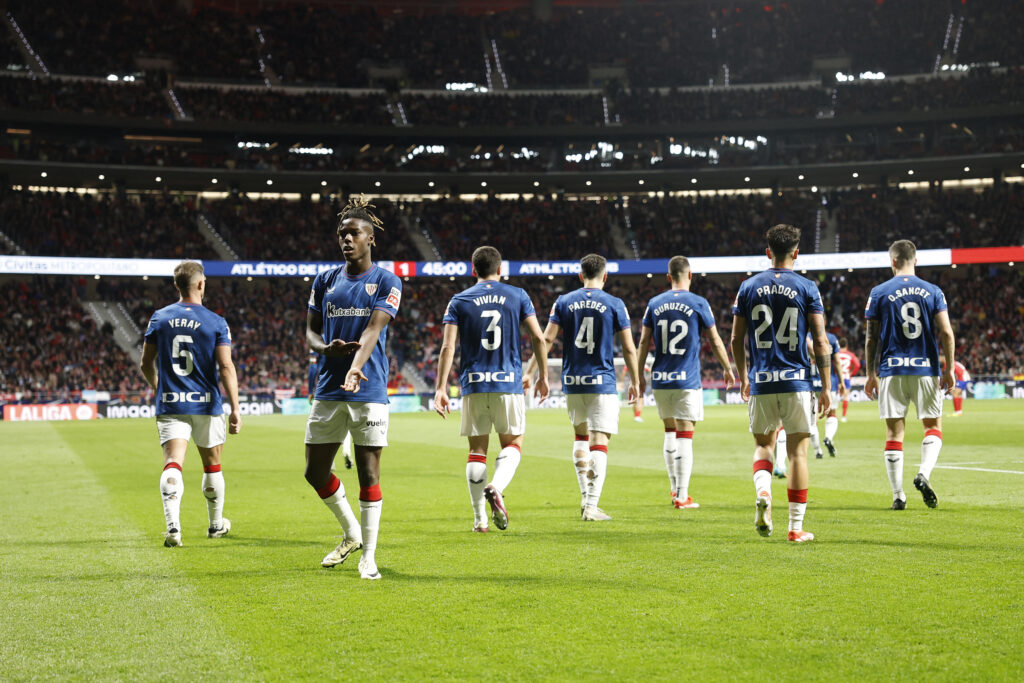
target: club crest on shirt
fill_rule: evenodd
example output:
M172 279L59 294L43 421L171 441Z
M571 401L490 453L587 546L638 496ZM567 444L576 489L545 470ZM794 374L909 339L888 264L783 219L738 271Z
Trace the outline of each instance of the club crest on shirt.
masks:
M375 294L378 288L378 283L366 283L364 286L367 295L372 296Z

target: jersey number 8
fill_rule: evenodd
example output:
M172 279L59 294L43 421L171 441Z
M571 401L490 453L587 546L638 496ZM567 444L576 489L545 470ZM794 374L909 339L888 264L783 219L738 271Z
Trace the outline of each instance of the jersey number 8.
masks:
M906 302L901 307L900 312L902 319L902 329L905 336L908 340L918 339L923 334L923 327L921 318L922 314L920 306L917 302Z

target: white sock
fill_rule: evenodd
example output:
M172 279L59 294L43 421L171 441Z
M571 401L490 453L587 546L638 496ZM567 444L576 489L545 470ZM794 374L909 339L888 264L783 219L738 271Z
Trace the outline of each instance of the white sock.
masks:
M168 467L163 470L160 480L160 487L166 524L168 532L172 529L181 530L179 515L181 499L184 491L184 486L181 469L174 467Z
M789 531L801 531L807 503L789 502Z
M772 473L771 470L760 469L753 473L753 480L755 488L755 494L759 494L763 491L767 492L770 498L771 494Z
M932 472L936 464L942 445L941 431L936 429L926 430L926 435L922 442L921 450L922 454L919 471L925 478L930 480Z
M839 421L837 417L833 416L828 416L825 421L825 440L833 441L837 433Z
M518 446L510 445L501 450L496 458L494 474L491 483L499 492L503 493L505 489L511 482L521 461L521 452Z
M810 442L815 454L821 452L821 448L819 436L819 431L816 420L810 425Z
M670 483L670 490L674 495L678 495L676 479L676 467L675 460L677 453L677 440L675 430L666 430L664 435L663 450L663 454Z
M683 432L691 436L684 436L677 438L677 451L675 463L676 465L675 475L677 487L677 491L676 498L684 501L688 498L688 487L691 475L693 462L693 449L692 432Z
M588 484L587 472L590 464L589 442L582 440L575 440L573 450L573 460L577 476L581 497L585 500L587 494Z
M359 532L359 523L355 516L350 504L347 499L344 484L339 480L333 477L330 487L335 480L338 485L334 493L322 499L324 503L336 517L344 533L345 538L349 540L358 540L362 538Z
M360 523L363 540L362 558L370 562L375 562L375 554L382 508L382 500L370 501L360 500Z
M470 453L466 466L466 475L474 516L474 523L486 523L487 518L484 491L486 484L487 476L486 455Z
M202 480L202 490L207 502L210 529L219 529L222 525L222 515L225 493L225 482L220 466L216 466L216 471L204 472Z
M597 506L601 495L606 477L607 465L607 452L606 447L597 446L589 452L590 458L590 467L587 473L588 483L586 501L587 506Z
M886 468L894 498L906 499L902 486L903 476L903 451L901 442L887 442L884 456Z

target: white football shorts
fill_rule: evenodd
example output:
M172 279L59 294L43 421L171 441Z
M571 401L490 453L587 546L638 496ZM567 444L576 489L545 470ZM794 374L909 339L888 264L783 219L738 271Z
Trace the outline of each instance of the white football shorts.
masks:
M389 405L380 403L348 402L314 399L307 421L305 439L305 444L341 444L350 432L355 445L376 448L386 447L389 421Z
M750 430L753 434L770 434L777 430L780 424L784 427L788 434L809 433L812 422L812 397L809 391L754 395L750 397L748 407Z
M461 436L477 436L490 434L492 429L500 435L523 435L525 431L525 402L523 394L488 392L468 394L462 400Z
M919 419L930 418L941 418L943 395L940 389L940 378L929 376L903 375L894 375L881 378L879 382L879 410L881 419L906 418L909 405L914 404Z
M702 389L655 389L653 393L658 409L659 418L663 420L671 418L696 422L703 421L703 400Z
M193 440L198 447L211 448L225 443L227 430L225 415L165 415L157 416L157 427L161 445L173 439Z
M617 434L620 409L618 394L566 394L568 413L573 426L586 423L589 431L601 432L609 434Z

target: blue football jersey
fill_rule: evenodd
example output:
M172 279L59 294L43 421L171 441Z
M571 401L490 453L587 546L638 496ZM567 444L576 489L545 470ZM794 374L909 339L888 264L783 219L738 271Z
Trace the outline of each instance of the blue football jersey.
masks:
M520 323L536 313L528 294L520 288L495 281L483 281L452 297L443 318L443 323L456 325L459 331L461 356L460 369L460 382L463 395L478 393L523 393Z
M151 318L145 334L145 342L157 347L158 386L156 393L156 415L223 415L223 410L215 348L219 346L231 346L230 330L224 318L199 304L178 302L156 311Z
M879 377L898 375L940 376L939 353L934 327L934 318L937 313L947 310L947 305L942 289L915 276L899 275L871 290L865 310L865 318L879 321Z
M744 281L741 285L733 306L733 314L747 319L749 363L748 375L752 395L811 391L810 355L805 341L809 330L808 319L811 313L823 313L823 307L817 285L788 269L771 268Z
M563 361L562 380L564 394L617 394L614 366L614 339L617 332L630 329L629 315L623 301L599 289L581 288L570 293L559 296L552 309L550 321L560 326L563 334Z
M370 269L356 277L348 275L344 266L321 272L314 279L308 308L319 313L323 319L322 338L328 344L334 340L358 341L368 324L373 310L382 310L394 319L397 314L401 299L402 284L398 277L374 264ZM361 386L358 393L345 392L342 387L355 355L322 358L315 398L323 400L371 403L388 403L387 388L389 365L385 352L387 329L386 325L381 331L371 355L362 370L367 379Z
M686 290L669 290L650 299L643 318L643 326L652 329L654 346L654 359L651 376L653 389L701 389L700 345L702 331L714 325L714 318L707 300Z
M822 387L821 379L815 362L813 362L813 337L808 335L807 340L812 356L812 361L810 369L812 380L812 386L815 391L820 391ZM826 331L826 335L830 348L830 357L840 351L840 346L836 335ZM839 391L839 380L835 365L833 363L831 377L831 391Z

